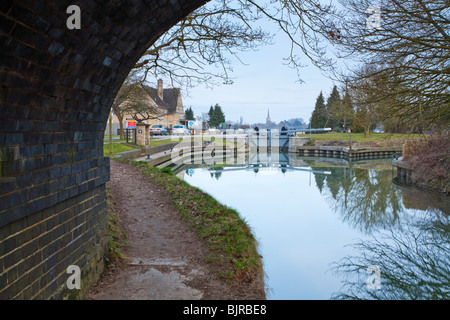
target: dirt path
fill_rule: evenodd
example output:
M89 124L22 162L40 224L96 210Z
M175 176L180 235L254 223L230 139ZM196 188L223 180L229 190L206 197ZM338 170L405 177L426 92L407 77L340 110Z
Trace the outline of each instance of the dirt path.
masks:
M125 230L128 236L127 241L129 246L122 251L126 258L124 266L115 268L113 272L107 270L99 283L87 294L86 299L136 300L147 299L176 299L180 300L213 299L262 299L242 286L231 286L210 272L208 265L201 260L208 252L206 244L195 235L172 207L164 191L158 185L154 184L141 174L134 166L122 162L111 161L111 193L117 202L116 206Z

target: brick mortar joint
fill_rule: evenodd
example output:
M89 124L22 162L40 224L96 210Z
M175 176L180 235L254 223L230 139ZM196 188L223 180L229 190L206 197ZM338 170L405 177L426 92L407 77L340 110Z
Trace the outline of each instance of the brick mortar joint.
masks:
M36 265L32 268L16 278L16 279L3 288L0 292L5 291L13 286L37 268L41 267L47 261L65 250L67 246L81 238L89 233L94 227L86 229L83 233L79 235L65 246L54 252L49 256L45 258L47 259L42 259L40 263ZM95 244L101 244L100 251L104 251L106 249L101 247L106 246L106 239L104 235L102 239L93 242L95 248ZM64 260L58 262L53 267L43 274L51 273L52 270L58 266L56 265L63 263L65 260L70 259L70 254L67 254ZM41 254L42 256L42 250L49 246L53 243L63 238L66 234L72 233L73 230L69 230L69 231L58 238L46 246L40 249ZM24 261L24 258L17 263L7 269L3 270L3 274L15 268L20 265L20 263ZM82 244L89 243L93 239L97 239L99 235L93 235L85 240ZM20 295L22 291L32 286L35 282L41 280L38 278L18 293L16 297ZM35 295L36 296L48 287L53 282L49 282L45 287L41 288ZM64 269L59 275L55 276L55 279L67 272ZM74 263L70 263L76 265L76 261L79 261L83 259L83 257L79 257ZM106 207L102 210L105 217L106 221ZM5 256L0 257L2 260ZM97 224L100 225L100 222Z

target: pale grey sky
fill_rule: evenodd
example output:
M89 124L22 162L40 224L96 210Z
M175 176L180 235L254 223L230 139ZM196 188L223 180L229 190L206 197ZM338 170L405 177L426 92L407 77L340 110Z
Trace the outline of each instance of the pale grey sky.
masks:
M274 39L275 45L262 47L259 51L243 53L239 55L247 65L243 65L237 62L233 65L233 71L231 75L234 79L234 85L222 85L212 89L201 86L191 89L189 95L182 98L185 108L192 106L195 116L199 116L203 112L208 112L210 106L219 103L227 119L236 122L242 116L245 123L265 122L269 108L272 121L277 122L294 118L303 118L308 124L317 97L322 89L326 97L331 92L333 81L322 75L321 71L314 67L305 56L301 63L309 65L301 70L301 77L304 83L298 83L297 71L283 64L283 59L289 54L290 44L284 35L277 35Z
M265 121L269 109L272 121L277 122L294 118L302 118L307 124L314 109L315 102L321 90L327 98L332 89L334 82L322 74L318 68L313 66L307 57L298 53L302 64L307 66L300 70L300 76L303 83L299 82L297 71L284 64L284 58L290 55L291 41L283 32L279 32L278 27L273 22L262 19L254 23L254 26L260 26L263 30L275 35L271 42L275 44L260 47L258 51L239 53L239 59L243 61L245 66L236 59L232 65L233 71L230 75L234 82L232 85L220 85L211 89L203 85L189 89L188 95L184 89L183 102L185 109L191 106L196 117L208 112L211 105L219 104L224 112L226 119L237 123L242 116L245 123L251 124ZM164 79L164 83L170 83L169 79Z

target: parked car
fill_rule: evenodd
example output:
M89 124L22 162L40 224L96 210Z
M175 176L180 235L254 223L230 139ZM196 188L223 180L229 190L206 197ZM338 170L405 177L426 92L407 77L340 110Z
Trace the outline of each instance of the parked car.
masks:
M218 129L214 128L209 128L205 133L208 135L218 135L223 133Z
M150 127L150 135L167 135L167 130L164 126L160 125L153 125L151 129Z
M175 125L172 130L172 134L175 135L185 135L189 134L189 130L188 129L185 125Z

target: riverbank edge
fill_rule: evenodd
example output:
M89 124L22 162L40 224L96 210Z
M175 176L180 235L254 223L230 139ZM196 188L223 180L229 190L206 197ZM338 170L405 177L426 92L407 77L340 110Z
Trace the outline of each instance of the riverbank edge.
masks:
M420 189L427 191L440 193L450 197L450 190L447 185L447 187L443 187L444 183L449 179L444 179L436 181L432 181L432 183L420 181L415 177L414 172L414 167L401 157L397 160L393 160L392 165L397 168L397 179L398 183L403 184L407 186L413 186ZM402 178L400 173L399 175L399 170L402 170L406 173L402 175L408 178ZM406 182L403 181L406 180Z
M228 283L238 286L243 286L259 294L262 299L266 298L265 276L263 268L262 258L258 251L258 243L248 225L238 212L222 204L208 194L173 175L171 169L162 169L149 165L147 162L121 159L114 160L134 165L143 175L162 187L170 199L171 203L183 219L188 222L191 228L196 232L197 236L207 244L211 253L204 259L211 267L212 272Z

